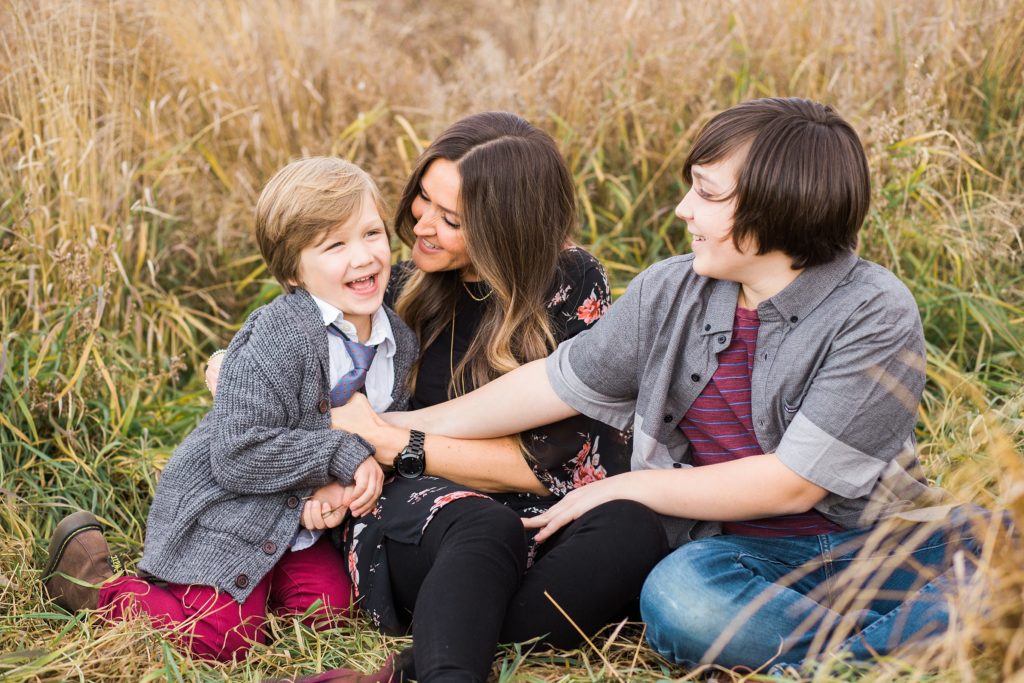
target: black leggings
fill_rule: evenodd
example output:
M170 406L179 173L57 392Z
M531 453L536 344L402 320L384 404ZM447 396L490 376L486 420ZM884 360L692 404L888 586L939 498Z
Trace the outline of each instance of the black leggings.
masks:
M583 638L544 594L548 593L588 636L629 612L649 571L668 551L665 535L657 516L643 505L629 501L613 501L593 509L541 545L538 558L524 577L526 546L521 519L511 510L491 500L468 498L451 503L439 511L416 546L386 541L394 597L400 609L411 611L416 679L423 681L484 681L491 667L498 642L517 642L539 637L543 643L561 648L575 648Z

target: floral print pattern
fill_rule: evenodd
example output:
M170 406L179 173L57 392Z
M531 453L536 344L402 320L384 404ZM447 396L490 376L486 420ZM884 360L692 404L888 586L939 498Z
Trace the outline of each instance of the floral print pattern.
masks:
M347 524L342 533L342 543L362 609L380 629L390 632L401 632L406 624L397 614L391 592L389 569L384 544L387 539L403 543L416 543L439 510L453 501L469 497L491 498L511 508L524 517L540 514L571 490L629 469L632 446L631 431L620 431L590 418L581 415L520 434L527 459L536 476L552 493L544 497L528 493L484 494L437 477L425 476L415 479L393 478L386 482L377 506L371 514ZM558 341L570 338L596 323L612 303L605 270L594 257L579 247L563 250L557 279L547 303L553 333ZM389 290L392 300L410 272L411 264L400 264L394 268ZM528 567L537 553L537 547L528 533Z
M602 298L597 289L595 288L587 299L581 304L577 310L577 319L589 326L594 323L603 316L610 304L606 298Z

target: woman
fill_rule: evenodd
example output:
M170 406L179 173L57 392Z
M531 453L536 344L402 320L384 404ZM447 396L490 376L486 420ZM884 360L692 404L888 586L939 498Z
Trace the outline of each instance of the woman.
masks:
M526 542L519 516L539 514L570 489L629 469L629 436L589 418L578 417L544 428L486 441L466 441L427 434L420 452L406 454L413 464L386 486L375 513L352 521L345 529L344 543L361 607L385 631L404 631L411 615L414 652L398 658L398 673L421 680L485 680L498 643L540 637L545 644L571 648L593 633L626 612L637 597L644 577L668 549L657 516L641 505L621 500L596 508L539 548ZM592 325L609 305L604 269L593 257L570 243L576 219L573 181L552 138L516 115L494 112L466 117L447 129L426 149L399 200L396 232L412 250L412 264L399 264L387 300L420 338L422 352L413 372L413 407L425 407L459 396L526 362L547 356L557 344ZM410 431L389 429L362 401L336 411L335 421L375 445L379 462L390 467L410 441Z
M671 661L757 668L773 662L794 663L827 649L840 649L860 659L887 653L907 641L941 632L950 617L944 591L950 552L959 547L976 550L963 509L937 505L944 496L924 483L914 449L913 431L925 377L924 339L916 305L908 290L892 273L853 254L870 197L867 161L855 131L829 107L802 99L767 99L747 102L720 113L700 133L682 171L691 188L675 210L691 232L693 253L656 264L635 279L625 294L590 332L563 343L548 360L532 362L457 400L420 411L388 415L392 423L465 438L492 436L583 413L617 426L634 425L634 470L575 490L528 523L542 545L610 500L633 500L672 518L673 545L682 545L658 565L645 584L640 605L651 644Z

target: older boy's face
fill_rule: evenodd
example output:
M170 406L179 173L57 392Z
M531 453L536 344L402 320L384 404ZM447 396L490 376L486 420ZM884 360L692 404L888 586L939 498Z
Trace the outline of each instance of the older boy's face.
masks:
M728 197L736 188L739 171L745 156L743 149L713 163L692 166L693 185L676 208L675 214L687 223L687 227L692 236L691 247L694 254L693 269L700 275L717 279L743 281L743 276L756 252L756 248L746 245L740 250L735 247L731 234L736 206L736 196Z
M362 340L369 335L372 316L380 308L390 271L390 247L385 227L371 196L367 194L363 199L361 209L346 222L330 229L321 242L307 247L300 253L298 285L313 295L340 309L347 320L355 325Z

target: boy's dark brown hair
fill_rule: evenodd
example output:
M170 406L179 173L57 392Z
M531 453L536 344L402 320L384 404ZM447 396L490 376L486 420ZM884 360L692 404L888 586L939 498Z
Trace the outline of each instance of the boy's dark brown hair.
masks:
M779 250L794 259L793 267L798 269L829 262L842 252L853 249L870 204L870 181L866 156L855 130L829 106L799 98L768 98L749 101L730 108L714 116L700 132L683 166L685 180L692 184L691 167L716 162L747 147L734 191L718 202L736 198L732 237L738 249L749 237L759 254Z
M348 221L361 210L363 201L372 200L383 221L387 221L386 206L376 185L369 175L355 164L336 157L309 157L292 162L276 172L263 189L256 206L255 232L259 248L269 271L289 293L300 283L299 266L301 252L308 246L317 244L331 228Z

